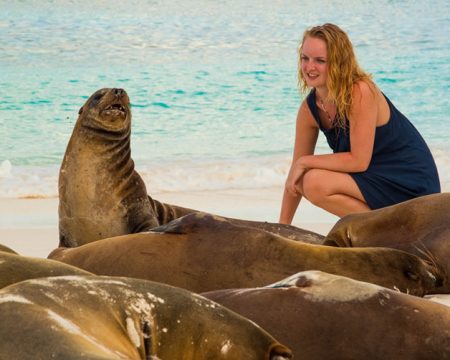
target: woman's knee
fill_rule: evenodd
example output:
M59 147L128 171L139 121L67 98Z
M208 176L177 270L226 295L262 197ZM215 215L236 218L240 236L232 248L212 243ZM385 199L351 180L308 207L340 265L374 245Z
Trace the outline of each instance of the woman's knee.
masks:
M326 171L319 169L310 169L304 174L302 184L303 196L307 198L310 202L318 206L327 195L326 187L327 189Z

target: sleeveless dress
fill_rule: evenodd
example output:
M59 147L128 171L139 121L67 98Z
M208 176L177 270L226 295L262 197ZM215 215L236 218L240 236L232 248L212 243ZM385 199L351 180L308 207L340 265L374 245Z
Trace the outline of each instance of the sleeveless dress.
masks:
M372 157L368 169L363 172L348 173L356 183L371 210L395 204L421 196L440 192L440 184L437 169L431 153L423 138L409 120L399 111L395 107L387 97L383 94L389 106L390 112L390 117L387 123L376 128L374 145ZM336 127L328 129L324 128L321 122L316 102L315 90L313 89L307 97L307 103L320 129L324 134L330 147L334 153L343 152L349 152L351 148L349 130Z

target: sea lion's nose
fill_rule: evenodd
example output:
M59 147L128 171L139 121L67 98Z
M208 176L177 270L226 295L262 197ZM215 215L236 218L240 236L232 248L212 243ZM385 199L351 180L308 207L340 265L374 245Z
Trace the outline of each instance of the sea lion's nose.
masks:
M118 88L113 88L115 89L112 89L114 94L118 97L120 97L124 95L125 93L126 92L122 89Z

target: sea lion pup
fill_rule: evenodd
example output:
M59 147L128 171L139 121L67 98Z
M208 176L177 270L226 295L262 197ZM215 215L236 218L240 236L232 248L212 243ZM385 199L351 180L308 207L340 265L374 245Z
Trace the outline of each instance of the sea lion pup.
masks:
M450 293L450 193L440 193L421 197L391 206L369 212L349 215L339 220L326 237L325 244L343 247L389 247L405 251L416 255L426 260L434 262L441 268L445 278L442 286L433 291L437 293Z
M414 255L392 249L373 248L367 249L340 248L307 244L291 240L251 227L237 226L222 218L202 213L194 213L175 220L150 232L134 234L101 240L75 248L58 248L51 253L49 257L84 269L99 275L124 276L147 279L180 287L199 293L219 289L261 286L274 282L301 271L315 269L346 276L422 296L436 285L436 277L431 273L432 267Z
M0 288L25 280L43 277L71 275L89 275L90 273L86 271L67 264L52 260L46 259L23 256L3 251L0 251Z
M255 322L292 350L294 358L311 359L450 359L450 309L446 306L370 284L317 271L310 271L297 274L270 286L261 288L221 290L202 294Z
M0 359L184 359L188 360L213 359L287 360L291 358L291 352L254 323L210 300L184 290L143 280L125 278L71 276L36 279L25 281L0 290L0 315L2 320L0 326Z
M151 206L144 182L134 168L130 146L131 120L130 102L127 93L121 89L111 89L105 88L95 92L80 109L78 118L64 156L59 175L59 222L60 246L72 247L108 237L144 231L158 225L154 211Z

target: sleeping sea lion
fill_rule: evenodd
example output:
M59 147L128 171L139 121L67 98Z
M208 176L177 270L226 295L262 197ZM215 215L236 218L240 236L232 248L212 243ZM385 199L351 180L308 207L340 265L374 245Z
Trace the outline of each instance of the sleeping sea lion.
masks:
M322 245L325 240L325 236L309 230L307 230L291 225L261 221L249 220L227 217L222 217L230 222L239 226L251 227L269 232L270 233L282 236L291 240L301 241L306 243ZM153 199L149 196L150 201L157 214L158 224L163 225L168 224L169 222L178 218L189 214L202 212L202 211L171 204L159 202L158 200ZM221 216L214 214L210 214L214 216Z
M89 275L90 273L77 267L62 263L58 261L46 259L30 257L3 251L0 251L0 288L25 280L43 277L73 275Z
M142 359L183 359L187 360L212 359L286 360L291 358L291 352L254 323L205 298L184 290L143 280L123 278L84 276L69 276L27 280L0 290L0 359L7 359Z
M134 234L101 240L75 248L58 248L51 253L49 257L84 269L99 275L124 276L147 279L180 287L196 292L202 292L219 289L260 286L277 281L300 271L309 270L320 270L374 283L418 295L423 295L436 286L438 280L432 272L434 269L416 256L392 249L377 248L361 249L349 249L307 244L287 239L262 230L251 227L238 226L222 218L200 213L194 213L175 220L150 232Z
M13 254L17 254L17 252L10 248L4 245L0 244L0 251L1 251Z
M440 193L421 197L391 206L369 212L349 215L339 220L326 236L325 245L345 247L390 247L414 254L426 260L433 262L440 267L445 275L445 280L441 287L435 289L435 293L450 293L450 193Z
M296 275L272 285L260 288L220 290L201 294L255 322L292 350L294 358L313 359L450 359L450 310L447 306L370 284L317 271L308 271Z

